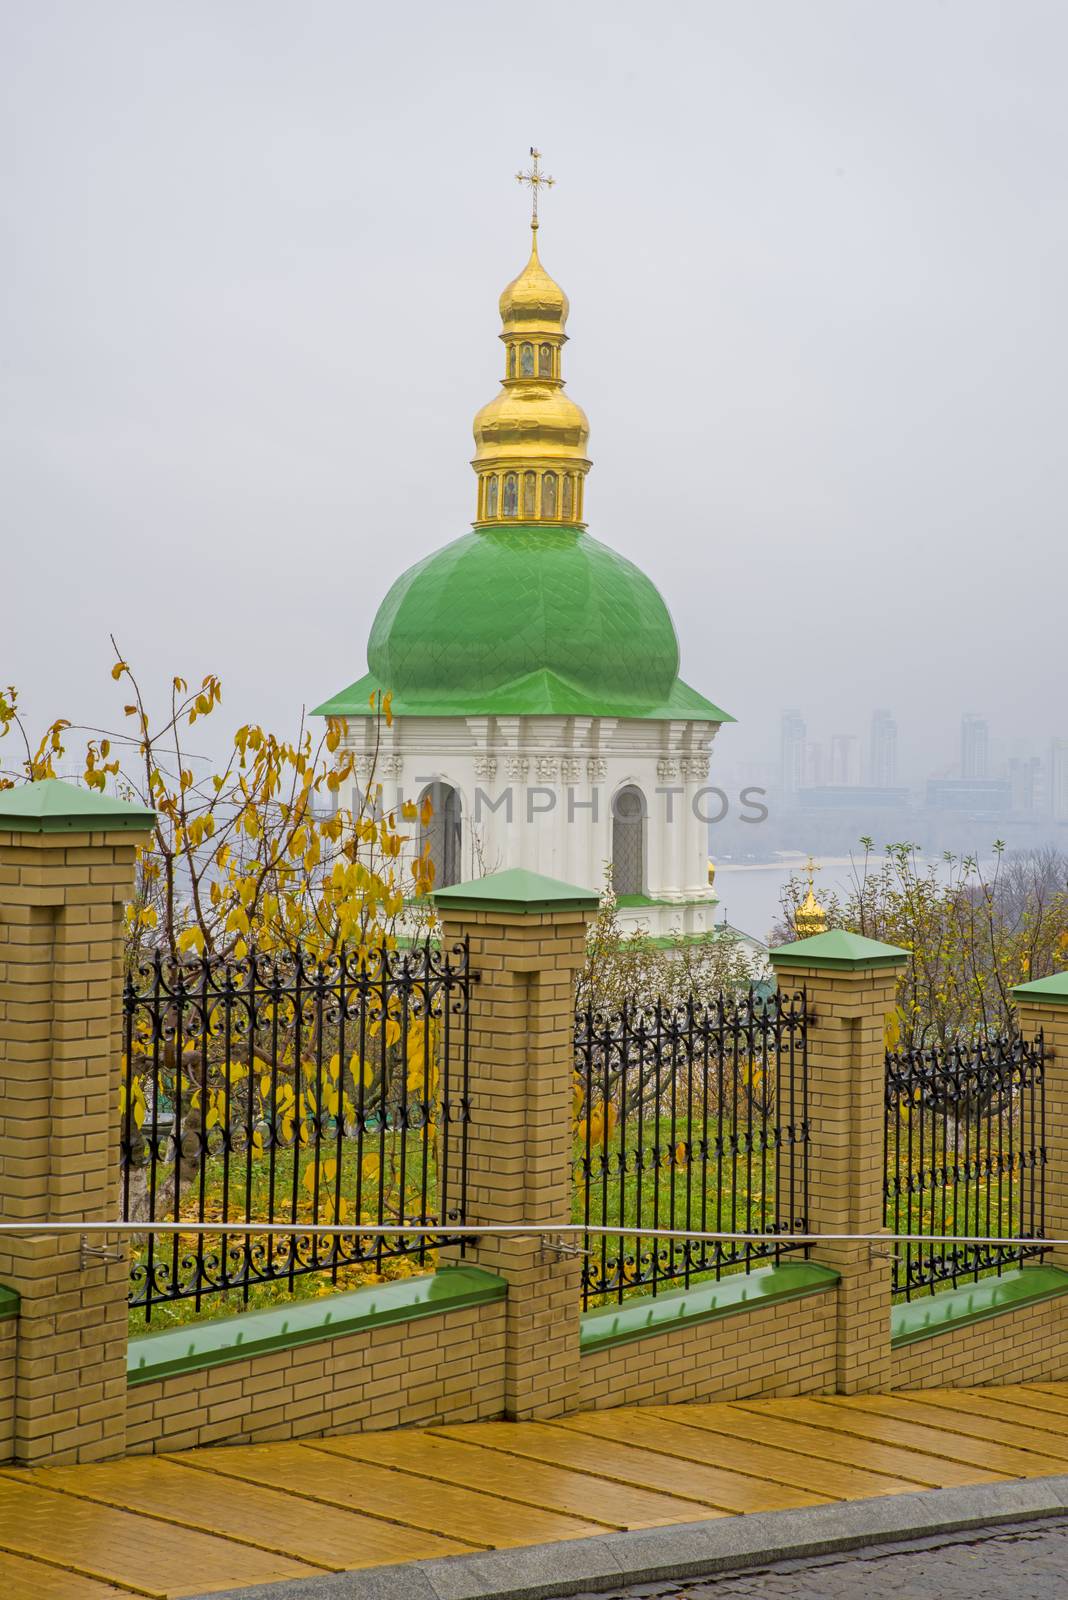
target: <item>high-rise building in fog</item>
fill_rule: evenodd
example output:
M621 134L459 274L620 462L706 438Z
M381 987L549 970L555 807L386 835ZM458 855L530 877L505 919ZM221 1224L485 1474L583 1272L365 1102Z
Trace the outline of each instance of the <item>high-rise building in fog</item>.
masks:
M857 736L850 734L834 734L831 739L830 756L830 784L837 786L853 786L859 784L859 753Z
M989 775L988 725L986 719L974 713L966 713L962 716L961 729L961 746L960 775L962 779L986 779Z
M1013 811L1036 812L1042 807L1042 764L1039 757L1028 757L1010 758L1008 765L1008 774L1011 792L1011 804Z
M817 742L811 741L806 743L805 749L804 772L804 787L813 788L821 786L823 782L824 758L823 746Z
M793 795L803 786L805 778L806 725L799 709L790 709L783 712L781 724L780 761L780 785L784 795Z
M1058 738L1051 741L1049 767L1049 812L1056 821L1068 821L1068 738Z
M876 787L892 787L896 784L897 762L897 725L889 710L878 709L873 712L871 723L869 785Z

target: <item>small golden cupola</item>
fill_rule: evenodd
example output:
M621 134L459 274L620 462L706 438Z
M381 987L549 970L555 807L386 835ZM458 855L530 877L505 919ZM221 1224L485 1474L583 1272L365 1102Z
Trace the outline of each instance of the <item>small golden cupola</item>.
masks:
M562 357L569 306L566 294L542 267L537 248L539 191L555 181L539 170L540 152L531 148L532 168L516 175L519 182L529 184L532 193L531 254L525 269L504 289L499 302L506 362L501 392L478 412L473 426L476 454L472 464L478 478L476 527L525 524L583 527L584 481L591 464L586 455L589 426L584 411L563 392Z
M827 931L827 913L816 899L814 892L814 874L817 869L811 855L807 862L808 885L806 897L800 906L795 909L793 920L797 939L804 939Z

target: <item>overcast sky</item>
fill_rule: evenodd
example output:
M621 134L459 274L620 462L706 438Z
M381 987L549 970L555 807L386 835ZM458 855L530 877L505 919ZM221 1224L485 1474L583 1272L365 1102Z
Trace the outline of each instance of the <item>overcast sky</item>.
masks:
M230 723L254 718L280 728L364 671L368 626L389 583L404 566L467 530L474 506L470 421L499 381L497 294L525 262L527 199L513 178L533 141L558 183L543 205L542 259L571 296L567 382L591 419L590 530L649 571L676 618L686 680L739 717L716 748L726 762L774 751L782 706L801 705L816 733L863 729L875 704L898 714L904 763L952 767L962 708L988 712L995 735L1027 744L1068 729L1065 677L1065 374L1068 337L1068 10L1055 0L701 0L700 4L376 5L340 0L4 1L0 6L0 509L0 681L20 684L31 717L122 722L109 671L111 629L149 686L219 671Z

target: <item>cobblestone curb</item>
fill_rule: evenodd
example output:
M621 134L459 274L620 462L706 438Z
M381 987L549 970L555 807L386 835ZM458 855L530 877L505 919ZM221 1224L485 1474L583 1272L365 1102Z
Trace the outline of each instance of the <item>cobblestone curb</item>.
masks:
M1068 1509L1068 1475L925 1491L803 1509L738 1516L515 1549L491 1551L367 1569L194 1596L190 1600L530 1600L743 1570L776 1562L824 1555L904 1540L1063 1515Z

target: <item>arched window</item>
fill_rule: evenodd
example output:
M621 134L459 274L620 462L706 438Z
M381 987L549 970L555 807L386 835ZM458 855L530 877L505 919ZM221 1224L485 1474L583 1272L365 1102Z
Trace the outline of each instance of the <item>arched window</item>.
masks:
M494 519L498 514L498 505L499 483L498 477L494 474L488 477L485 510L485 517Z
M544 343L539 346L538 376L553 377L553 353L551 344Z
M552 472L548 472L543 475L542 486L542 493L541 516L546 519L555 518L557 513L557 475Z
M562 515L565 520L570 520L573 514L573 477L568 473L563 479L562 500Z
M508 347L507 368L508 378L515 378L516 374L516 346L513 344Z
M536 488L536 473L528 471L524 473L523 484L523 516L532 518L535 516Z
M434 888L444 888L461 881L462 807L460 793L448 783L434 782L426 788L420 798L420 811L427 800L430 804L431 812L428 820L420 826L419 843L420 853L427 850L434 869L433 882Z
M534 376L534 350L532 344L524 343L520 350L520 376L525 377Z
M513 472L505 475L503 494L503 513L505 517L516 517L518 509L518 483L517 474Z
M613 866L612 887L616 896L643 895L645 882L645 801L641 790L633 786L622 788L615 796L612 805L612 860Z

